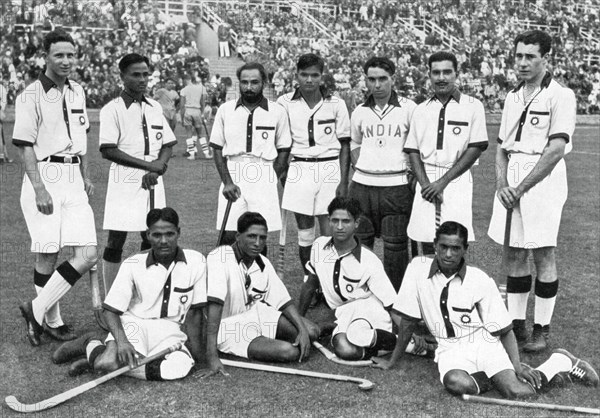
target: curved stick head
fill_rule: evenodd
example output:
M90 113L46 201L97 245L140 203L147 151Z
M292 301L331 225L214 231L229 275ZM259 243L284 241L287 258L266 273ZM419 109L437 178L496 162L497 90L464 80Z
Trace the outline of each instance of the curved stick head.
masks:
M359 389L363 391L368 391L372 390L375 386L375 384L369 380L363 379L361 383L358 385Z

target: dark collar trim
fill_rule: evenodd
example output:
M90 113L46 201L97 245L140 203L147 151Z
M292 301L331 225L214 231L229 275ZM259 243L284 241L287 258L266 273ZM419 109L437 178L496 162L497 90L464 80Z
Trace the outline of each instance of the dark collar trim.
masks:
M177 251L173 261L176 262L183 262L187 264L187 261L184 252L181 248L182 247L177 247ZM151 249L149 252L148 250L148 255L146 261L146 266L147 268L151 266L151 265L155 265L159 264L159 263L154 256L153 252Z
M39 76L38 78L41 83L45 93L46 93L53 87L58 87L54 81L48 77L42 71ZM68 78L67 80L66 78L65 83L69 88L73 89L73 88Z
M354 239L357 245L356 246L350 253L343 255L346 256L349 254L352 254L360 263L361 259L361 256L362 248L361 244L359 240L355 235ZM323 249L327 249L333 247L333 237L327 241L323 247Z
M268 100L264 95L258 106L259 107L260 107L266 111L268 111L269 110L268 105ZM241 96L237 101L235 106L235 110L236 109L241 106L245 106L244 105L241 98Z
M448 100L449 101L445 103L447 104L451 99L453 99L458 103L460 103L461 94L457 87L456 87ZM442 103L436 95L434 94L429 100L428 104L429 103L435 100L440 101L438 102Z
M243 261L243 256L241 251L237 242L236 242L231 246L234 252L234 255L238 264ZM265 270L265 264L261 257L261 255L259 255L254 261L259 267L261 271L261 272Z
M397 107L401 107L398 97L397 93L393 90L392 89L390 97L387 104L392 105ZM368 107L372 108L375 107L375 101L372 95L371 96L370 94L363 105L364 107Z
M328 90L325 86L320 86L319 89L323 99L328 99L332 97L332 92ZM302 97L303 97L300 91L300 88L296 88L292 97L291 100L298 100Z
M465 258L463 258L460 263L458 271L456 272L456 276L460 277L461 281L462 282L463 282L466 275L466 269L467 265L464 259ZM430 270L428 275L428 279L431 279L438 271L441 272L437 262L437 259L434 259L431 265Z
M553 78L551 73L547 71L542 80L540 86L541 89L546 88L549 86ZM515 93L519 91L525 84L524 80L523 82L520 83L511 91Z
M127 109L131 106L131 104L138 101L134 98L124 90L123 90L120 95ZM148 101L144 95L142 95L140 102L144 102L151 106L152 105Z

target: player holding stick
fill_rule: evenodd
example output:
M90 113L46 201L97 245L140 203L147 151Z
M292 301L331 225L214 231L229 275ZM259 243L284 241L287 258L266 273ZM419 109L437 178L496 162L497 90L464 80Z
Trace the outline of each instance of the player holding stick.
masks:
M488 233L491 238L499 244L503 244L505 220L507 209L513 210L510 232L510 244L504 246L507 276L507 305L514 322L515 333L518 341L525 343L528 336L525 322L528 298L532 283L532 278L528 260L530 251L536 268L534 325L531 337L523 347L525 351L537 352L547 348L550 324L558 292L558 282L555 251L562 209L567 197L567 177L564 156L572 150L572 138L575 127L576 113L576 104L574 92L554 81L547 67L551 45L551 37L547 33L535 30L518 35L514 41L515 65L522 83L506 97L499 134L496 154L497 178L493 211Z
M319 237L312 246L311 257L307 267L310 273L308 279L302 286L299 304L300 315L306 315L313 293L321 286L327 305L336 311L336 327L333 332L332 342L335 353L339 358L346 360L368 359L377 354L378 350L392 350L396 344L396 337L392 332L392 323L389 312L395 299L396 294L379 258L370 250L359 243L355 235L361 213L360 204L356 200L338 196L328 206L330 227L333 235ZM413 344L406 349L410 352L426 354L427 350L433 351L436 347L427 345L420 336L414 336L419 342L418 348Z
M261 254L266 244L267 236L267 221L257 212L245 212L237 221L238 231L235 243L218 247L207 256L208 283L207 290L208 305L207 346L207 361L209 370L204 375L225 373L223 365L218 357L218 351L260 361L282 362L301 361L308 357L310 349L310 341L319 337L319 327L300 316L284 285L278 277L270 261Z
M128 54L118 63L124 88L119 97L111 101L103 107L100 113L100 148L103 158L112 161L108 181L103 228L108 231L108 240L103 255L103 276L106 294L107 294L118 270L128 232L142 232L142 250L150 248L144 234L146 215L150 209L150 188L154 187L156 208L163 208L166 204L165 193L162 175L167 171L167 163L172 153L172 148L176 143L176 139L165 118L159 103L145 95L150 74L148 58L137 54Z
M470 169L488 145L484 107L479 100L461 93L456 86L458 66L456 57L451 52L441 51L433 54L428 58L429 75L433 91L433 96L416 107L411 121L410 130L403 151L408 154L412 170L417 180L416 191L407 232L410 239L423 243L424 254L433 254L433 241L437 227L444 221L451 220L459 222L466 226L471 240L475 238L472 225L472 206L473 184Z
M436 252L435 258L417 257L410 263L392 311L392 316L399 329L397 344L390 359L375 358L376 367L388 369L400 360L417 322L422 318L438 342L436 357L441 382L449 392L456 395L469 394L477 395L495 387L502 396L509 398L530 397L548 389L551 385L576 380L586 385L597 386L600 378L590 364L575 357L564 349L556 349L547 361L534 369L521 363L511 321L494 280L478 268L468 265L464 259L468 244L468 230L461 224L450 221L442 224L436 233L434 244Z
M61 31L52 31L45 36L46 70L17 97L13 142L17 147L26 171L21 193L21 205L31 238L31 251L36 254L34 282L38 295L34 300L21 305L20 310L26 321L28 342L38 347L43 330L54 339L69 340L76 337L61 318L58 302L71 288L97 261L96 244L96 234L93 213L88 200L94 189L87 171L87 131L89 124L85 104L85 94L81 86L68 78L74 64L76 55L75 43L69 35ZM73 256L55 268L59 251L65 244L73 247Z

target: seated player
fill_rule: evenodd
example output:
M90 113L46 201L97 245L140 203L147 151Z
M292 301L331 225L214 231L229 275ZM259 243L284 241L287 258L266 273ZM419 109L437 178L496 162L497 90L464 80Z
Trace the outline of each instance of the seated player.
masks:
M335 353L340 358L348 360L368 359L377 354L378 350L392 350L396 344L396 337L392 332L392 321L389 313L396 297L396 293L379 259L370 249L361 245L355 235L361 213L360 204L357 200L343 197L334 198L328 206L329 222L333 237L322 236L318 238L313 245L307 268L309 275L302 287L299 306L300 314L305 315L314 292L321 286L327 305L335 310L336 326L333 332L332 342ZM427 355L427 347L431 352L435 348L426 344L420 336L414 336L419 343L419 347L415 348L414 341L407 349L410 353Z
M301 361L309 356L310 341L319 337L319 330L317 326L299 315L285 286L279 278L269 260L261 254L266 245L267 235L267 223L263 216L255 212L244 212L237 221L237 234L235 244L217 247L207 256L207 293L208 305L207 350L208 375L219 373L225 374L224 367L218 357L218 352L231 354L259 361L280 362Z
M200 252L180 248L177 243L180 233L178 213L170 207L161 209L151 209L147 216L147 237L151 245L151 250L139 253L126 260L121 266L114 282L103 304L105 316L110 332L104 343L98 339L94 339L94 333L84 335L76 340L63 344L53 355L54 362L59 363L85 353L90 367L100 371L111 371L128 364L133 367L144 356L149 356L179 342L184 343L189 339L188 345L159 359L127 372L131 377L150 380L173 380L185 377L200 358L202 339L201 335L203 316L202 308L206 303L206 260ZM186 335L180 328L187 316ZM72 368L69 374L78 374Z
M590 386L598 386L599 376L589 363L577 358L564 349L556 349L546 361L535 369L520 362L519 354L510 316L502 300L494 280L478 268L467 265L463 257L467 249L468 232L464 226L455 222L444 222L437 231L434 243L436 254L435 258L416 257L409 265L391 315L399 328L397 344L390 359L375 358L376 366L387 370L401 359L404 348L410 339L411 331L419 319L423 319L438 342L436 357L441 381L449 392L456 395L482 393L494 387L505 397L512 398L533 396L553 385L575 380Z

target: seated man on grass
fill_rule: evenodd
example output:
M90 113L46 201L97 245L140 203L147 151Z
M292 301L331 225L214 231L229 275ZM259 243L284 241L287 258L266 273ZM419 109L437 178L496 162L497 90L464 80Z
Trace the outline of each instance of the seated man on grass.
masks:
M468 232L464 226L456 222L444 222L436 232L434 244L435 258L416 257L409 265L391 315L399 328L397 344L390 359L374 358L376 366L387 370L401 359L416 323L422 318L438 342L436 357L441 382L450 393L457 395L482 393L495 387L506 398L531 397L550 388L575 380L589 386L597 386L599 381L598 374L589 363L577 358L565 349L556 349L546 361L534 369L526 364L521 363L511 318L506 309L494 280L481 270L466 263L463 257L467 249Z
M308 357L311 341L319 337L319 327L300 316L285 286L279 278L269 260L261 254L266 246L267 234L267 223L264 217L256 212L244 212L237 221L237 233L235 243L218 247L207 256L207 295L208 303L207 334L207 351L208 375L220 373L225 374L224 368L218 356L218 352L230 354L254 360L273 362L301 361Z

